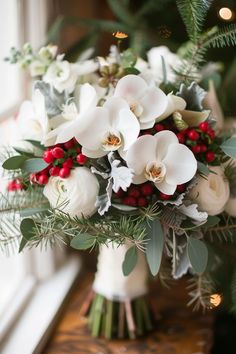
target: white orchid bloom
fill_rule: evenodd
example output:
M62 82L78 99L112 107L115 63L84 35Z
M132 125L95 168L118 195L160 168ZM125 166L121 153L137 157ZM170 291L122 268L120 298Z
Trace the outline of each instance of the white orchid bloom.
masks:
M168 195L173 195L178 184L182 184L191 180L194 176L197 170L197 162L191 150L184 145L180 144L175 134L170 131L161 131L153 136L149 135L140 137L131 147L128 151L126 157L127 164L134 172L133 184L142 184L148 180L153 182L158 190Z
M86 115L96 106L98 98L95 89L89 84L81 85L79 93L77 93L76 102L72 102L65 105L61 116L53 118L54 124L59 122L59 126L47 134L47 140L45 143L46 145L50 145L53 138L55 144L60 143L64 143L68 141L74 137L80 128L83 120L87 120ZM47 144L47 141L50 141L50 144Z
M97 107L92 111L91 111L83 122L83 128L75 136L82 146L82 152L87 156L94 158L104 156L110 152L118 150L122 156L136 140L140 131L140 127L137 119L130 109L128 104L124 99L117 97L110 97L102 107Z
M39 89L35 89L32 96L32 101L24 101L21 106L17 119L18 124L20 132L21 139L30 139L39 141L43 141L45 137L49 130L49 120L46 112L45 103L45 99Z
M149 87L145 80L138 76L134 75L127 75L120 79L117 84L114 94L115 97L120 97L126 100L131 110L135 115L139 121L141 129L145 129L152 128L155 123L156 119L163 114L166 109L168 102L167 96L165 94L161 89L154 87Z
M76 64L72 64L65 60L57 60L53 62L49 65L49 66L46 73L43 78L44 81L53 85L55 89L59 92L67 91L69 94L73 92L78 78L78 68Z

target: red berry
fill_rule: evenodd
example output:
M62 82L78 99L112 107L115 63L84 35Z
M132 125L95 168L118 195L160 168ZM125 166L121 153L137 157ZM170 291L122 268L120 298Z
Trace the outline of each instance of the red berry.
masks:
M138 187L132 186L131 186L128 191L128 195L131 197L137 198L140 197L141 193Z
M44 150L43 156L43 160L47 163L52 163L54 161L54 157L51 150L46 150L45 152Z
M12 182L11 180L8 184L7 189L10 193L11 192L16 190L16 184L14 179Z
M201 153L205 153L207 150L207 146L205 144L201 144L200 146L201 150Z
M210 151L208 151L205 156L206 157L206 161L209 162L209 163L214 161L215 160L215 156L214 152Z
M120 188L116 194L115 192L115 196L118 198L120 198L124 197L125 193L121 188Z
M72 158L68 158L64 161L63 166L64 167L66 167L70 169L70 167L71 169L73 165L73 161Z
M199 133L193 129L191 129L188 133L188 138L193 141L195 141L199 139Z
M123 203L124 204L130 206L137 206L137 202L136 198L132 197L125 197L125 199L124 197L122 201Z
M158 132L165 130L165 128L163 124L158 123L154 125L154 129Z
M76 148L77 155L78 154L82 153L81 152L81 148L80 147Z
M192 148L191 148L193 153L195 154L199 154L201 151L201 146L199 145L194 145L196 146L192 146Z
M142 131L142 135L152 135L152 131L153 130L150 129Z
M56 147L52 149L52 154L54 158L58 159L63 158L65 153L64 154L64 150L60 147Z
M179 185L177 187L177 191L180 193L184 193L186 189L186 185L184 184Z
M138 199L138 205L139 207L143 207L147 206L148 202L146 198L145 197L141 197L139 198Z
M50 168L49 172L50 176L59 176L60 168L61 167L59 167L54 166Z
M60 169L59 175L61 178L65 178L69 177L70 173L70 169L66 167L64 167Z
M65 143L64 144L65 149L69 150L73 148L75 144L74 140L72 139L67 142Z
M199 127L199 128L202 132L206 132L209 126L209 123L205 121L201 123L200 123L198 127Z
M164 193L160 192L160 199L164 200L168 200L171 199L172 195L168 195Z
M177 133L177 137L179 141L179 143L184 144L185 142L185 137L183 133L182 132L178 132L180 133Z
M15 188L16 190L20 190L24 189L24 186L22 182L20 182L22 181L18 179L16 180L15 181Z
M46 185L48 183L48 179L49 179L47 175L44 174L43 176L43 174L39 176L38 179L38 183L41 185Z
M85 164L87 160L87 156L86 156L81 153L77 155L76 160L78 164L83 165Z
M29 179L31 183L35 183L37 180L37 174L35 173L31 173L29 177Z
M140 186L141 192L143 196L148 196L153 194L153 192L154 188L152 184L148 183L147 183L145 184L144 184Z
M215 131L212 129L210 127L207 131L208 136L213 140L215 139Z

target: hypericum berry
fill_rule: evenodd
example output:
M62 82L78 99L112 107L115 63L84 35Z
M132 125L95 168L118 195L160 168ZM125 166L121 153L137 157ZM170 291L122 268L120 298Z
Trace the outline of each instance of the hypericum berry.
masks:
M121 188L120 188L116 194L115 192L115 196L118 198L120 198L124 197L125 193Z
M142 131L142 135L152 135L152 131L153 130L150 129Z
M66 167L64 167L60 169L59 175L61 178L65 178L69 177L70 173L70 169Z
M50 176L59 176L60 168L61 167L59 167L54 166L50 168L49 172Z
M185 142L185 137L183 133L179 132L178 134L177 132L177 137L179 141L179 143L184 144Z
M64 144L65 149L69 150L73 148L75 144L74 140L72 139L67 142L65 143Z
M22 180L16 179L15 182L15 189L18 190L23 190L24 188L24 184L20 181Z
M137 203L139 207L143 207L147 206L148 202L146 198L144 197L140 197L139 199L138 197L138 202Z
M61 147L56 147L52 149L52 154L55 159L59 159L64 157L65 152L64 151Z
M199 127L199 128L202 132L206 132L207 131L209 127L209 123L205 121L201 123L200 123L198 127Z
M42 185L46 185L48 183L48 179L49 179L47 175L43 174L39 176L38 179L37 178L39 184Z
M215 160L215 156L214 152L210 151L208 151L205 156L206 157L206 161L209 162L209 163L214 161Z
M159 123L158 123L154 125L154 129L158 132L165 130L165 128L163 124Z
M186 189L186 185L184 184L180 184L182 185L177 185L177 189L178 193L184 193Z
M164 193L160 192L160 199L163 200L167 200L171 199L172 196L170 195L168 195Z
M10 192L17 190L16 189L16 184L14 179L13 181L9 182L7 186L7 190Z
M63 167L66 167L70 169L70 167L71 169L73 165L73 161L72 158L67 158L63 163Z
M207 131L208 136L213 140L214 140L216 135L215 136L215 131L213 129L209 128Z
M192 146L192 148L191 148L193 153L195 154L199 154L201 151L201 146L199 145L194 145L196 146Z
M136 198L140 197L141 193L138 187L132 186L131 186L128 191L128 196L130 196Z
M188 137L190 140L195 141L199 139L199 134L196 130L192 129L188 132Z
M87 160L87 156L86 156L81 153L77 155L76 160L79 165L84 165L85 164Z
M47 163L52 163L54 161L54 157L51 150L46 150L45 152L44 150L43 156L43 160Z
M207 152L207 146L205 144L201 144L200 146L201 150L201 153L203 153Z
M148 183L141 185L140 188L141 192L143 196L149 196L153 194L154 188L152 184Z
M123 204L130 206L137 206L137 202L136 198L128 196L128 197L123 198L122 203L123 201Z

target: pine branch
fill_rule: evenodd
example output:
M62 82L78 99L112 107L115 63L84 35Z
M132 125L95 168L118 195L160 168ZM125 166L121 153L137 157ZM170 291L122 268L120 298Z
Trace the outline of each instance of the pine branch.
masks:
M207 309L211 307L210 298L210 297L215 291L215 287L214 283L209 274L208 275L204 275L194 276L189 282L189 284L187 288L189 291L189 295L192 299L188 302L187 306L192 306L193 304L193 311L196 311L202 308L204 312Z
M189 37L193 43L196 43L200 35L206 16L208 10L210 6L212 1L204 0L177 0L177 5L178 9L186 28Z

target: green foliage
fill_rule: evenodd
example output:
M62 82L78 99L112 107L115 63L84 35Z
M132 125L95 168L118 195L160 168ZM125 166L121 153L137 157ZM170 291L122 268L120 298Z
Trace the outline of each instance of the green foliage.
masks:
M4 161L4 163L2 165L3 168L9 170L15 170L20 169L23 164L28 158L29 157L22 155L18 155L20 156L15 156L11 157Z
M162 226L159 220L155 219L151 224L147 226L147 236L146 255L148 264L151 272L154 277L158 272L161 264L161 263L164 245L164 236Z
M193 237L189 237L188 239L187 246L187 251L189 260L194 272L200 274L204 272L207 266L208 258L208 251L206 246L204 242L198 239Z
M73 248L79 250L83 250L91 248L94 245L95 241L94 236L92 236L86 233L84 233L76 236L71 240L70 245Z
M137 250L135 246L131 246L127 251L125 255L124 262L123 260L122 266L123 274L126 276L128 276L132 271L136 265L137 263L138 257Z
M236 137L231 137L233 138L228 139L222 143L221 148L224 153L230 157L236 159Z
M193 310L196 311L200 309L201 308L204 310L209 308L210 306L210 297L215 291L215 284L212 278L209 273L205 274L200 274L202 275L192 277L189 281L189 286L188 284L187 290L189 291L189 295L192 299L188 302L188 306L193 306Z
M19 252L21 252L25 247L28 242L34 237L36 225L33 219L28 218L24 218L26 219L23 219L20 225L21 235L22 233L22 238L20 243Z

